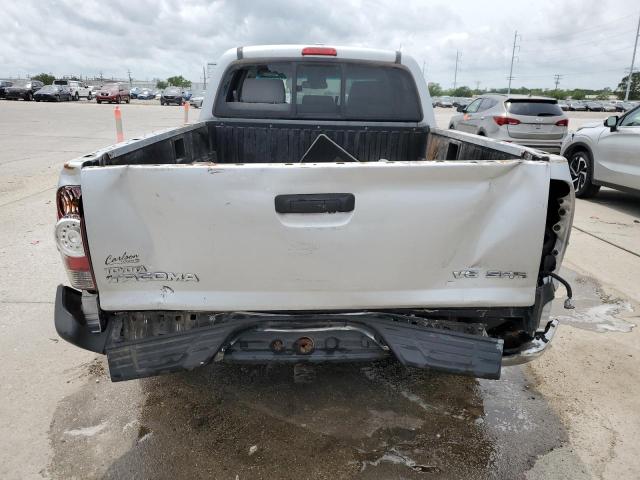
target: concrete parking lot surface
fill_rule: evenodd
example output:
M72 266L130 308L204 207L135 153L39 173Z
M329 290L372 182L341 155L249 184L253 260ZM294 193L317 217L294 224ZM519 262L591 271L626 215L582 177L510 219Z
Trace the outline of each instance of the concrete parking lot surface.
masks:
M314 383L294 384L291 367L253 367L215 364L196 371L124 383L110 383L104 359L59 340L53 325L53 299L56 285L67 281L53 240L56 181L63 162L115 141L113 106L86 103L40 104L25 102L0 102L0 356L0 479L66 478L328 478L532 478L638 478L637 440L640 436L640 338L636 328L640 286L640 198L604 188L594 200L577 202L575 224L564 270L575 286L576 311L566 311L558 301L554 313L562 323L552 349L532 365L504 369L501 381L486 381L404 369L392 361L371 365L351 365L318 367ZM121 105L126 138L183 123L182 108L150 104ZM570 113L571 129L608 114ZM446 128L452 110L437 109L437 121Z

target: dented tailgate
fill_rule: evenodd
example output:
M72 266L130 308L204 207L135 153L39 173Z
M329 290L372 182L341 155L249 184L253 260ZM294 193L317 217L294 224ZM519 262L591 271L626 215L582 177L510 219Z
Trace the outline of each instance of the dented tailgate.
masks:
M82 169L81 179L88 243L102 310L294 310L417 307L524 306L533 305L544 232L550 173L548 162L511 160L472 162L381 162L338 164L148 165L89 167Z

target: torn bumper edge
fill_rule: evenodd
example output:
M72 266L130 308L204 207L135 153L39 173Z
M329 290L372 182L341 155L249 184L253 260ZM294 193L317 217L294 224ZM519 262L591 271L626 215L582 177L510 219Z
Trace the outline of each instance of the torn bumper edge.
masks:
M554 319L548 322L544 331L537 331L533 340L524 344L515 352L508 352L504 354L502 362L503 366L513 366L523 364L531 361L541 356L550 345L559 325L558 319Z

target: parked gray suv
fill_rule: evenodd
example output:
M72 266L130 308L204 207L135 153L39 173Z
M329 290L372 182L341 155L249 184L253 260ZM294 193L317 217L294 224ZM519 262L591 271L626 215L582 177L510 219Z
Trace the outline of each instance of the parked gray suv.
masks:
M568 130L568 118L562 110L555 99L550 98L519 95L490 94L480 96L467 106L458 108L459 114L452 117L450 121L449 128L518 144L554 153L559 153L563 139L566 135Z

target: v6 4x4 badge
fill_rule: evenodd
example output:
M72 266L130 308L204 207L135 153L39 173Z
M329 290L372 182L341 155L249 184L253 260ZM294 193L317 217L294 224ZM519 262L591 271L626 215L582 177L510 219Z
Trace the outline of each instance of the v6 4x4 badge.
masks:
M510 271L492 270L482 271L478 269L466 269L452 272L455 279L476 278L488 278L517 279L523 279L527 278L526 272Z

